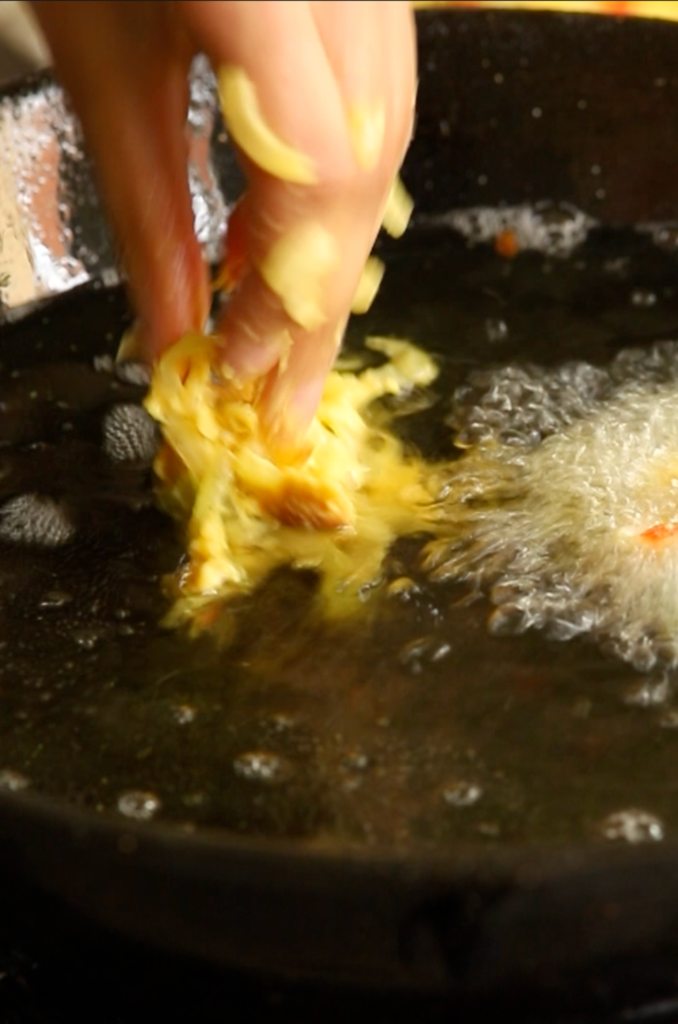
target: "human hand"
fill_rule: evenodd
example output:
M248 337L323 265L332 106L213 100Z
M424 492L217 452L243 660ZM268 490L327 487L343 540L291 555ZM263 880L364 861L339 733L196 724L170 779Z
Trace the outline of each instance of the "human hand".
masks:
M36 0L32 5L44 30L57 67L82 122L118 238L146 352L153 359L187 331L203 329L209 308L209 281L195 236L187 178L185 120L188 97L187 72L194 53L206 51L220 75L225 112L249 179L248 192L237 214L246 260L238 288L227 307L222 325L225 363L240 377L266 378L261 397L262 418L272 433L291 438L302 433L315 412L369 253L381 223L388 194L410 138L414 106L416 62L412 13L406 0L174 0ZM259 132L242 124L243 94L249 91L260 111ZM284 156L282 167L269 157Z

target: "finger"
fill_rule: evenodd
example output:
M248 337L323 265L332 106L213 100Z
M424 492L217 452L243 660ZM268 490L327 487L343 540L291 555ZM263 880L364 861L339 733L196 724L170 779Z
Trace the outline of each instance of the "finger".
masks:
M386 122L371 169L357 157L346 102L314 18L312 4L276 2L268 3L181 4L196 31L198 43L208 48L216 64L226 61L241 67L256 86L256 104L272 133L310 162L316 177L313 183L274 177L265 161L241 138L251 188L246 227L250 272L227 309L223 326L228 363L241 375L261 376L283 359L282 372L271 375L264 391L265 420L275 420L285 406L291 406L285 419L303 429L313 415L323 382L319 377L329 366L376 232L394 170L391 151L403 142ZM379 52L377 4L350 4L351 14L338 18L333 52L345 56L345 76L350 76L350 47L365 48L373 62ZM387 120L394 105L388 95L392 83L384 83L365 57L355 63L359 79L349 96L376 97ZM320 5L341 14L344 3ZM383 140L398 139L382 157Z
M188 45L179 45L168 5L151 2L124 4L112 2L68 0L62 3L39 2L34 5L63 79L82 122L88 146L94 157L99 181L110 212L140 323L139 339L152 359L186 332L203 328L209 307L208 280L195 234L187 172L187 145L184 129L187 101Z
M226 358L240 376L262 376L302 340L322 347L318 359L290 359L290 369L318 364L325 368L332 359L326 348L335 344L337 323L344 318L355 287L356 270L349 270L346 281L340 283L344 250L341 235L348 233L347 208L337 208L337 198L357 171L350 143L344 105L307 3L183 4L199 44L208 48L216 65L227 62L243 69L256 85L256 97L263 116L277 136L312 162L316 181L312 187L278 180L245 155L244 160L250 181L246 214L241 211L245 227L249 272L227 309L222 327L226 340ZM290 249L290 260L300 264L293 296L281 294L276 275L286 261L281 255L281 246ZM291 245L303 235L307 242L314 233L329 261L319 268L316 248L305 253L303 244ZM362 238L350 262L361 266L370 243ZM267 38L276 42L274 46L265 46Z
M246 204L239 211L239 228L245 235L249 275L228 308L223 323L228 363L241 376L260 376L273 366L289 345L289 339L309 327L290 316L270 274L270 258L277 244L299 225L320 225L329 237L329 228L321 223L331 195L354 170L344 108L308 3L282 1L198 3L179 0L177 5L194 33L195 43L209 52L217 69L226 64L245 73L255 89L255 100L264 122L284 145L293 148L311 167L315 187L307 188L283 181L264 170L245 152L242 158L251 183ZM309 283L309 293L331 283L317 279ZM317 316L324 323L330 319L330 311L324 308ZM333 242L336 252L339 259L339 245ZM297 288L304 285L302 273Z
M319 405L327 376L335 360L345 330L345 320L341 320L315 333L311 341L306 337L293 339L284 359L269 371L259 399L262 423L267 432L269 442L282 457L294 456L303 443L303 437Z
M347 317L372 240L374 213L371 202L366 209L359 196L352 208L348 201L318 212L318 218L297 221L292 215L287 230L276 235L262 215L278 207L280 184L270 179L252 185L249 226L252 251L263 253L260 266L252 268L228 306L222 326L227 364L243 377L259 377L271 373L261 397L262 424L279 446L293 448L295 438L301 438L314 416L326 376L339 347ZM320 225L339 262L330 264L329 268L303 237L306 226ZM296 302L320 318L303 321ZM272 261L279 261L277 285L271 267ZM318 286L320 298L315 294L314 281ZM280 220L289 212L281 209ZM316 268L320 271L319 279L314 276Z
M177 0L176 6L198 46L210 55L216 68L228 65L243 70L254 85L256 98L264 120L283 141L305 155L315 164L320 181L344 180L352 165L341 97L316 27L310 4L296 0L211 0L207 2Z
M412 132L416 83L416 42L414 17L409 0L378 0L372 3L361 0L342 0L336 4L315 0L312 5L318 30L338 84L354 135L353 145L373 158L362 161L368 171L380 161L388 171L395 165L400 166Z
M319 30L353 128L364 129L366 137L351 140L360 169L373 172L356 177L353 193L319 196L319 217L332 226L341 250L341 265L333 276L327 308L330 322L315 333L292 331L293 345L283 365L270 373L263 396L263 414L271 430L288 439L310 422L322 394L324 380L338 350L347 313L380 224L386 199L395 173L399 168L412 133L416 84L416 44L412 14L407 3L316 3L312 5L319 13ZM238 355L261 371L274 361L276 346L266 339L265 311L275 307L270 295L258 309L253 304L255 293L264 294L264 288L250 280L247 296L233 306L233 319L249 326L250 347L228 353L237 362ZM260 183L260 201L249 204L252 217L250 244L254 252L270 243L268 228L281 225L286 212L277 210L278 190L264 179ZM381 135L368 118L378 119L380 108L384 116ZM391 62L386 68L374 56L384 52ZM257 225L256 217L263 212L267 221ZM306 194L300 201L307 204L313 199Z

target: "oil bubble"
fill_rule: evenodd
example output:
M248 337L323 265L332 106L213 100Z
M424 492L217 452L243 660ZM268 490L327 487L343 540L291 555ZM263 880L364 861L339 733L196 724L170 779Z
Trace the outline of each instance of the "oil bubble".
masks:
M172 714L178 724L190 724L195 720L196 714L195 708L194 708L189 705L179 705L172 708Z
M398 656L399 662L414 674L421 673L423 663L434 664L444 660L451 653L451 646L448 642L439 640L431 636L423 636L409 642L400 649Z
M487 339L490 344L497 344L506 341L509 335L509 331L507 323L501 319L489 318L485 320L485 332Z
M93 360L93 367L96 373L112 373L114 369L114 359L108 354L96 355Z
M646 680L628 687L623 697L624 703L630 706L635 706L643 708L657 707L665 703L671 694L671 688L668 677L665 676L658 680Z
M638 844L644 842L660 841L664 838L665 830L662 821L656 816L641 809L631 808L613 813L602 822L600 830L604 838L613 841L620 841L632 844Z
M129 403L116 405L108 412L103 421L103 443L105 452L114 462L152 462L157 451L159 440L159 432L157 424L141 406Z
M67 544L75 536L75 525L67 509L59 502L51 498L35 494L28 494L18 496L6 502L0 509L0 539L19 544L47 547L57 547Z
M83 650L88 651L93 650L101 641L103 637L103 633L101 629L96 627L82 627L72 631L72 637L77 646Z
M2 769L0 772L0 790L8 792L19 792L27 789L30 785L29 779L24 775L12 769Z
M358 749L347 752L343 759L343 767L351 771L364 771L370 766L370 760L367 754Z
M499 440L510 445L532 447L576 420L590 414L611 389L610 374L585 362L569 362L554 370L533 366L512 366L473 373L466 384L456 390L453 396L453 412L447 421L458 433L455 444L465 446L491 440Z
M666 225L648 225L644 230L650 233L653 241L656 246L666 251L675 251L678 247L678 225L664 224Z
M631 302L635 307L642 308L650 308L656 305L657 301L657 297L656 293L648 289L638 288L632 291L631 296Z
M262 750L246 752L235 758L233 762L233 768L236 775L244 780L261 783L268 785L276 785L288 781L294 773L293 765L286 759L272 752Z
M161 808L161 802L157 795L151 792L137 791L130 791L120 796L117 805L118 811L125 816L138 820L151 820Z
M465 780L460 780L447 785L443 791L443 800L448 806L458 808L465 808L473 806L479 802L482 797L483 793L482 787L476 783Z

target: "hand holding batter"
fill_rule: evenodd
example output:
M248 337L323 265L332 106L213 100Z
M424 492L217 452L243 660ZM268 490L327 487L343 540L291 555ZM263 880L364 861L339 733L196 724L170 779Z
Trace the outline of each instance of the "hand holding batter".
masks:
M314 412L351 308L366 306L379 276L374 264L362 275L369 253L385 214L395 234L405 225L388 199L412 131L416 68L413 17L405 0L342 0L323 2L292 0L87 0L36 0L33 5L50 45L59 72L81 118L118 237L147 355L154 358L187 331L203 329L209 306L209 281L195 235L187 175L186 114L189 64L196 51L206 51L217 70L225 115L249 180L249 190L239 210L237 225L243 247L236 290L222 324L225 364L241 377L265 378L261 414L271 430L287 437L303 432Z

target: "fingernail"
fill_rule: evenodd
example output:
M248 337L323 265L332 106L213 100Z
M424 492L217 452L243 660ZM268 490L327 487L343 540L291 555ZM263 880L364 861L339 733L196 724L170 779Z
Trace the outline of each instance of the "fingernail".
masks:
M291 340L286 331L280 336L267 338L248 330L247 323L241 323L236 331L226 330L223 335L222 361L232 372L235 377L244 380L265 376L280 362L288 359Z
M137 322L123 334L116 356L116 363L120 363L140 359L141 347L139 340L139 336L141 333L141 328L138 322Z
M307 457L309 451L307 434L321 400L324 387L324 378L295 388L290 381L277 379L262 397L260 419L267 443L277 457L287 461L293 461Z

